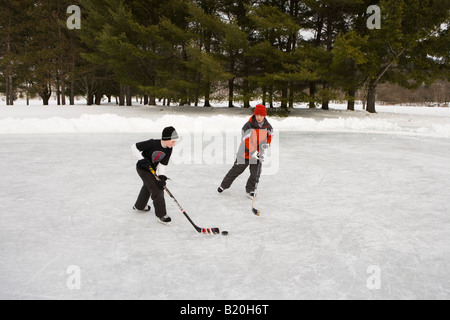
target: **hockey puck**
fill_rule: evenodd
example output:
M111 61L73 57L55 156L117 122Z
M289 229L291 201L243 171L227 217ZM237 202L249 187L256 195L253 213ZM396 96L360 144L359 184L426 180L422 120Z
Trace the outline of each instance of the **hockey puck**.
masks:
M228 235L228 231L222 231L222 235L224 236Z

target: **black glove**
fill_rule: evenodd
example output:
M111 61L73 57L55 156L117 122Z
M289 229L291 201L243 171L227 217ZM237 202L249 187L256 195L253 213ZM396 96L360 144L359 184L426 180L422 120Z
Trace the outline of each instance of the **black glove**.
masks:
M160 179L156 181L158 186L162 189L166 186L166 180L168 179L165 175L161 175L157 177Z

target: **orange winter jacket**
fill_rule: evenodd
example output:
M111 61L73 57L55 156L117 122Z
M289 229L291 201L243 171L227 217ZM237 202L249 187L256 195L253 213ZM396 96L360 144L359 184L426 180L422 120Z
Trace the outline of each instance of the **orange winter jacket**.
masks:
M273 132L273 128L265 117L261 128L256 120L255 116L252 116L248 122L243 126L242 131L242 140L237 155L238 158L253 159L252 155L256 152L261 152L261 146L265 144L270 144L272 140Z

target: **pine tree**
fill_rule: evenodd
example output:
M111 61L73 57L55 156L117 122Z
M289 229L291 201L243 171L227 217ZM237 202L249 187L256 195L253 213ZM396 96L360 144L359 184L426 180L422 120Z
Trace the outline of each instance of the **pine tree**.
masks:
M339 54L341 58L353 61L356 65L358 71L367 79L365 84L367 95L367 111L375 114L376 89L379 84L385 82L394 82L411 88L419 85L425 81L431 81L435 77L431 71L438 65L435 55L441 55L445 52L439 50L435 44L445 42L445 33L442 29L442 24L449 21L450 3L446 1L405 1L383 0L380 4L382 20L381 29L370 30L366 28L352 31L342 36L339 42Z
M234 107L234 99L235 83L236 79L239 75L239 68L240 62L244 60L244 53L248 51L248 45L247 36L238 25L235 19L224 25L224 35L221 44L221 50L223 59L225 62L225 70L230 76L228 80L228 107Z
M193 38L186 49L189 60L185 63L192 70L197 70L196 80L199 85L199 89L204 92L205 102L204 107L210 107L210 94L214 88L214 84L221 81L226 81L233 78L233 75L225 71L225 64L222 58L222 47L221 45L226 34L226 25L221 19L219 10L220 6L219 2L211 0L204 0L200 1L194 1L189 6L189 11L190 15L189 19Z
M258 60L261 68L254 70L254 76L250 79L256 79L263 88L263 96L267 90L269 93L269 102L272 106L272 100L274 92L280 92L281 108L287 108L289 99L289 90L291 87L291 93L294 78L288 75L294 71L288 64L291 62L291 58L296 49L298 40L299 24L295 21L294 17L298 12L291 6L287 6L287 1L275 1L268 4L263 4L253 9L249 17L253 22L256 27L256 31L259 37L259 43L253 46L250 50L250 55Z
M48 105L51 96L54 89L56 90L57 104L66 104L65 94L67 82L73 66L71 62L71 58L76 50L74 46L75 41L69 40L77 36L70 35L66 25L67 16L66 10L69 5L76 4L77 1L63 0L65 1L54 0L44 1L30 1L28 6L23 7L20 16L26 23L26 37L22 49L18 52L16 56L20 61L20 67L21 71L18 80L23 86L23 89L32 94L35 92L42 98L44 105Z
M25 44L29 40L31 23L26 17L27 12L33 5L33 1L29 0L0 0L0 9L0 55L3 59L0 59L0 77L4 86L4 90L6 98L6 105L13 105L15 100L16 90L20 83L20 78L24 78L22 72L27 72L21 66L21 60Z
M100 64L113 72L117 81L129 92L128 87L135 88L144 93L151 96L151 104L155 104L155 97L167 94L169 99L178 99L184 90L173 85L180 78L179 69L182 65L184 52L182 48L188 39L184 29L187 9L186 5L180 0L174 0L163 2L151 1L147 6L141 1L103 0L105 1L87 1L86 7L88 11L87 27L82 39L90 47L90 52L81 55L92 63Z

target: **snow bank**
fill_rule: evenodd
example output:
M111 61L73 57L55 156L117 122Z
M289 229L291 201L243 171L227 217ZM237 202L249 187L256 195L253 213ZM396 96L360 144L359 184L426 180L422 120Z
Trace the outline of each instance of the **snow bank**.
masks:
M229 130L237 130L242 127L243 121L242 115L238 116L219 115L203 116L167 115L153 119L144 118L124 117L114 114L83 114L78 118L71 118L53 117L44 119L34 118L9 118L0 119L0 134L45 134L68 133L123 133L160 132L165 126L174 125L179 131L190 132L221 132ZM427 135L439 137L450 137L450 124L444 125L433 125L429 127L413 128L402 126L386 119L354 118L316 119L297 117L290 117L285 119L271 118L271 122L274 128L281 131L307 132L311 131L332 132L363 132L408 134Z

